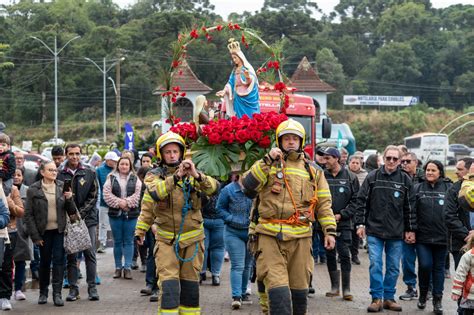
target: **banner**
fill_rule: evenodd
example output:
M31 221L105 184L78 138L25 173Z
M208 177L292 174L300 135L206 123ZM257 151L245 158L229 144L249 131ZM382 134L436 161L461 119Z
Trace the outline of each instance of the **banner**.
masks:
M130 123L126 122L124 126L125 131L124 144L124 149L132 151L133 149L134 151L134 134L133 129Z
M344 95L343 102L344 105L358 105L381 106L409 106L414 105L419 103L419 97L415 96L394 96L360 95Z

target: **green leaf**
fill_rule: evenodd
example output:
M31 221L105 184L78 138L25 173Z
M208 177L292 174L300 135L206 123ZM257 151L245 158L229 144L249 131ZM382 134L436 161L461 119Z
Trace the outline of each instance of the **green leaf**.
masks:
M192 150L195 151L192 157L192 159L198 169L203 171L207 175L218 177L226 177L231 171L231 163L237 163L239 159L240 149L237 144L229 145L201 145L197 143L192 146Z

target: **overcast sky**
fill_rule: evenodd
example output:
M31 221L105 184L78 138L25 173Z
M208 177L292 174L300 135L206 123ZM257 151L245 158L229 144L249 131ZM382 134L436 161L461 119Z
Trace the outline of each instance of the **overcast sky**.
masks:
M263 5L264 0L240 0L236 1L232 0L209 0L215 7L215 12L225 18L232 12L242 13L243 11L247 11L254 12L261 9ZM473 4L474 2L473 0L431 0L433 7L437 8L441 8L449 6L455 4ZM334 6L338 4L340 0L320 0L316 1L311 1L317 3L319 7L324 13L328 14L333 10ZM127 6L127 5L136 3L137 0L112 0L116 3L123 7Z

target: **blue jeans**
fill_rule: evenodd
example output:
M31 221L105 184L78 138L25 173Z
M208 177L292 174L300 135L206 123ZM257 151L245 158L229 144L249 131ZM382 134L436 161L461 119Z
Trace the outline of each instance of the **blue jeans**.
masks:
M231 267L230 279L231 283L232 297L240 297L246 292L250 274L252 256L247 249L248 233L248 229L236 229L226 225L225 230L225 245L230 257Z
M224 258L225 245L224 244L224 221L221 219L212 219L204 218L204 223L205 239L204 264L203 262L202 272L206 272L207 268L208 257L210 256L210 270L213 275L219 276L220 274Z
M419 283L420 291L427 292L430 285L430 279L432 279L432 291L433 295L442 295L444 288L444 276L445 260L447 249L447 245L421 244L416 244L416 248L418 256L418 265Z
M396 285L399 274L399 270L402 253L403 240L387 240L372 236L367 236L367 240L368 244L370 265L369 269L370 277L370 293L373 299L383 299L385 300L394 299L396 289ZM383 255L384 249L386 259L385 276L383 273Z
M417 244L408 244L403 241L402 257L402 261L403 281L407 286L412 286L414 289L416 286L416 281L417 277L415 271L415 265L417 253Z
M113 236L114 242L114 251L115 269L131 269L134 247L134 235L137 218L129 219L124 216L118 217L109 217L110 224ZM122 265L122 258L124 258L124 262Z

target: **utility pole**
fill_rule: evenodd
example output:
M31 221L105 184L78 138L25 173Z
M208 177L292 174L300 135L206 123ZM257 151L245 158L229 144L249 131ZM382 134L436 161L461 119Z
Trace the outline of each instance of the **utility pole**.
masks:
M121 116L121 106L120 85L120 70L121 60L119 59L117 63L116 70L116 134L119 135L121 130L120 120Z
M54 100L55 106L55 114L54 112L55 121L54 125L55 129L55 134L54 138L58 140L58 88L57 90L58 84L58 56L65 47L71 42L76 39L80 38L80 36L76 36L68 41L58 52L57 45L57 36L54 37L54 51L40 39L34 36L31 36L31 38L36 40L43 44L53 55L54 57L55 72L54 73L54 88L55 96Z
M91 59L86 57L86 60L91 62L92 63L102 72L103 76L103 141L105 144L106 140L106 82L107 74L116 63L117 61L111 64L109 68L107 70L106 65L106 59L104 56L103 61L103 68L99 67L99 65ZM118 61L119 63L123 58L119 60Z

